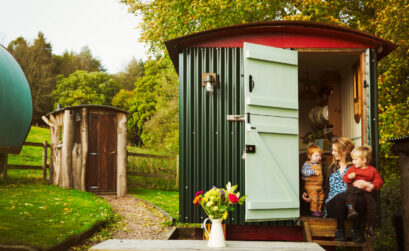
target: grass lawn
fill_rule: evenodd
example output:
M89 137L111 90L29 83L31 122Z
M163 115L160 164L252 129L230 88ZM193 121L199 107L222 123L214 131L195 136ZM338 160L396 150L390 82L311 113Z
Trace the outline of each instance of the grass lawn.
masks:
M8 154L8 163L18 165L33 165L42 166L42 151L43 151L42 147L27 146L23 146L22 151L18 154ZM50 141L50 130L46 128L36 127L32 126L28 135L26 142L31 142L42 143L46 140L49 145ZM47 158L49 159L50 150L48 147L48 153Z
M110 220L113 216L113 211L106 201L90 193L40 184L9 184L5 185L0 185L0 217L1 221L0 228L0 244L24 245L44 249L52 247L62 242L68 238L78 235L87 230L97 223Z
M112 209L105 200L90 193L47 185L42 179L42 170L18 170L8 169L6 181L0 180L0 244L7 245L23 245L43 249L47 249L59 244L68 238L77 236L88 230L96 224L102 222L109 222L114 216ZM33 165L41 165L42 159L42 147L23 146L22 152L18 155L9 154L8 164ZM49 141L49 129L32 126L26 142L37 142L41 143L45 140Z
M128 193L138 198L148 201L164 210L178 222L179 220L179 192L173 191L156 190L152 189L134 188L128 188Z

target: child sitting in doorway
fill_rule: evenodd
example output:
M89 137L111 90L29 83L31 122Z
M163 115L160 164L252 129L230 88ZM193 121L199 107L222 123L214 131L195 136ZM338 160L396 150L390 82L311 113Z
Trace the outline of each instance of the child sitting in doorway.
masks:
M357 147L350 153L354 164L348 170L343 177L343 180L348 184L346 201L348 209L348 218L355 218L359 215L355 210L357 197L362 194L365 200L366 206L366 220L368 227L368 232L371 237L376 237L374 230L376 223L376 211L377 207L376 198L377 193L383 184L383 181L377 170L373 166L369 165L371 158L372 151L371 147L367 145L362 145L364 146ZM356 180L363 180L370 183L369 185L363 188L357 188L351 184Z
M310 211L312 212L312 216L318 217L321 216L321 210L323 202L324 197L324 193L322 185L323 181L322 169L321 160L322 151L320 147L314 144L310 144L307 148L307 154L308 160L302 165L301 171L302 177L305 183L304 188L306 192L311 199L310 206Z

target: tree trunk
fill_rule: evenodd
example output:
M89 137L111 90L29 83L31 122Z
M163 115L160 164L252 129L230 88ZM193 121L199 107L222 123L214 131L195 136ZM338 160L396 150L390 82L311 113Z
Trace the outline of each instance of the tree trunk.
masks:
M81 187L81 171L82 165L81 160L82 162L81 153L81 144L75 142L72 151L72 171L73 185L74 189L80 189Z
M82 158L81 167L81 184L80 186L82 191L86 191L86 172L87 168L88 152L88 119L87 121L88 115L87 108L82 108L82 112L81 129L80 128L81 136L81 141L82 151L81 160Z
M63 135L62 158L62 188L72 188L72 152L74 141L73 118L72 111L68 110L65 110L64 113Z
M117 130L117 152L118 150L117 159L117 196L120 197L126 195L127 191L126 169L127 167L127 121L126 114L122 113L118 113L117 116L118 125Z

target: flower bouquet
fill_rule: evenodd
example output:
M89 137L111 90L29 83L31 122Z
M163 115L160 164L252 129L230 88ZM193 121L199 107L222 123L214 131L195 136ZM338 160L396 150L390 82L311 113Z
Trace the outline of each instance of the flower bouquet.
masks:
M234 211L234 204L243 204L247 195L240 197L240 192L235 192L238 186L236 185L232 186L230 182L227 183L226 189L213 186L210 190L205 193L201 191L196 192L193 202L195 204L202 207L210 219L227 219L228 211Z
M240 193L234 191L237 189L237 185L231 186L231 182L227 182L226 189L220 188L213 186L210 190L205 193L201 191L196 192L193 202L195 204L198 206L202 206L209 218L204 220L203 225L207 234L209 237L208 247L225 247L225 238L223 233L222 222L223 220L227 219L228 211L234 211L234 204L243 204L245 200L246 196L242 196L240 199ZM212 224L212 228L210 234L208 232L205 226L206 222L210 218Z

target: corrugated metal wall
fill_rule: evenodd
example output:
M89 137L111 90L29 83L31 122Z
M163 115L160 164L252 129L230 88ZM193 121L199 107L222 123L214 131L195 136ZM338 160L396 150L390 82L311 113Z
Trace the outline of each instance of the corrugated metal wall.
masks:
M243 68L242 48L185 48L179 55L180 119L180 205L180 222L189 223L200 223L206 218L204 211L192 203L196 191L201 190L205 191L213 186L222 187L230 180L233 184L238 184L241 194L245 194L244 187L244 161L242 157L244 146L244 122L228 122L226 116L232 114L244 114L244 103ZM201 83L202 73L217 73L217 88L212 96L208 95ZM243 204L230 214L227 223L244 224L244 217L245 209ZM294 221L282 221L265 224L284 225L293 225Z

